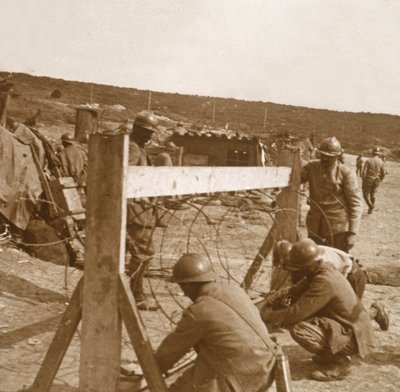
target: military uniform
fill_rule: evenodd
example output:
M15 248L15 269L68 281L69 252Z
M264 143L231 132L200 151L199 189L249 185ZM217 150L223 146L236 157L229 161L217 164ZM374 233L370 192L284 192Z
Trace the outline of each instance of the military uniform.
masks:
M362 357L368 354L374 343L374 337L369 315L355 294L350 284L344 276L329 263L320 262L313 274L309 277L307 285L303 286L303 292L299 293L299 297L287 309L261 314L268 322L277 324L288 329L295 341L308 351L326 357L333 356L338 353L347 355L358 354Z
M273 381L273 370L275 362L274 352L277 345L271 341L257 309L243 290L235 284L229 283L211 282L203 285L199 295L192 305L185 310L181 319L172 333L166 337L157 350L156 358L163 372L169 369L185 354L194 346L197 353L197 357L194 367L188 371L171 387L171 391L206 391L237 392L266 391Z
M357 296L361 299L365 290L366 282L366 277L365 273L360 266L357 261L349 254L338 249L330 247L320 245L319 248L322 252L322 261L329 263L343 275L348 280L355 292Z
M87 155L83 148L78 145L74 143L75 144L69 144L61 151L59 155L62 167L63 175L68 177L72 177L77 184L80 189L86 186L87 176Z
M368 158L365 163L362 172L362 190L364 199L369 208L369 212L371 212L375 205L375 197L377 189L381 182L385 178L386 173L383 160L377 156L373 156L375 157Z
M143 198L139 200L128 199L127 212L127 249L131 255L128 269L128 273L131 278L130 285L135 298L137 302L141 302L145 300L145 296L143 290L143 278L146 270L154 254L154 247L152 237L155 225L155 220L154 209L148 198ZM129 144L129 166L146 166L149 164L145 150L137 145L132 139Z
M349 247L346 241L346 234L349 232L357 234L359 230L361 220L362 210L361 198L355 173L340 162L336 161L333 166L327 169L322 166L319 160L308 162L303 168L301 174L301 183L309 182L310 204L310 209L307 216L306 221L308 232L308 237L312 239L317 243L332 246L347 252L349 251Z

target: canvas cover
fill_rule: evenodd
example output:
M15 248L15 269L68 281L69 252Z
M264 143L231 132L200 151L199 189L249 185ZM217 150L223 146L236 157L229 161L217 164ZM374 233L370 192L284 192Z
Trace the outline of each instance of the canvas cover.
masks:
M25 230L36 205L40 204L40 196L42 192L42 186L39 177L38 171L32 156L31 145L35 146L34 147L42 167L44 167L45 158L43 146L41 142L27 126L19 124L13 133L5 128L0 126L0 213L5 217L13 224L19 228Z

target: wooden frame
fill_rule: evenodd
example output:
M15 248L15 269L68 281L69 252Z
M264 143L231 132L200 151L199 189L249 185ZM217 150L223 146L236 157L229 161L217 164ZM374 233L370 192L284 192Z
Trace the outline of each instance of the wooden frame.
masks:
M86 256L83 282L79 283L57 331L31 389L36 392L49 392L53 379L82 316L82 332L80 370L80 391L85 392L113 392L118 390L121 348L121 322L124 322L150 390L160 392L168 390L165 381L157 364L144 326L124 274L125 252L126 198L133 197L203 193L231 190L294 186L298 184L290 178L291 167L254 167L227 168L223 167L177 168L128 167L128 135L107 136L96 134L90 137L86 232L85 250ZM252 268L249 276L257 270L271 247L272 239L283 230L289 230L291 240L294 234L293 224L298 215L290 213L292 207L297 210L296 200L289 188L288 193L282 192L280 198L282 213L279 224L275 224L272 233L267 236L265 249L257 255L257 265ZM289 154L294 163L294 155Z

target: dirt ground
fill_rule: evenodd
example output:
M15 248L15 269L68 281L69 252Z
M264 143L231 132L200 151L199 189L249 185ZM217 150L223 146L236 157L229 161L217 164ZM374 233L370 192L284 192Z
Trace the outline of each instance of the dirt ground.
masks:
M387 168L389 173L379 190L376 209L371 216L364 212L361 232L353 252L360 260L369 273L372 282L385 284L368 284L364 301L366 306L378 298L385 304L391 319L389 331L384 332L374 323L377 342L375 350L368 358L354 365L351 374L346 380L327 383L313 381L308 378L310 371L314 369L309 354L293 342L287 332L277 333L278 341L284 346L289 356L292 375L293 391L396 391L400 390L400 305L397 300L400 283L400 242L397 237L399 233L400 209L398 185L400 181L400 164L388 161ZM188 209L173 212L168 229L157 228L155 239L157 250L147 284L147 291L155 295L161 306L161 311L142 313L152 343L155 348L178 319L181 309L188 303L175 285L166 282L165 278L172 263L181 252L207 250L217 265L221 277L240 281L264 239L272 222L268 209L258 208L254 210L234 202L221 205L217 202L205 206L200 203L192 203ZM61 315L82 272L78 270L35 259L7 244L2 244L0 250L0 392L14 392L23 390L31 385L43 359ZM67 392L78 391L78 380L80 336L78 332L74 338L55 380L51 392ZM256 291L268 291L271 260L267 260L255 283ZM124 333L122 361L127 362L135 359L134 353ZM132 390L132 382L121 381L121 391ZM345 161L354 167L354 157L348 156Z

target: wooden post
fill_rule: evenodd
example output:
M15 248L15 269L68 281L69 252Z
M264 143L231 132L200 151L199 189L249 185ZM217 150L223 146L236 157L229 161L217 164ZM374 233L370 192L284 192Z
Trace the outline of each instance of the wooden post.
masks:
M156 360L146 331L135 303L135 301L126 277L120 274L119 303L121 315L126 328L134 348L145 378L151 391L158 392L167 392L167 387L159 366Z
M7 109L8 104L9 100L9 96L8 91L1 91L0 94L0 126L4 126L3 127L6 125Z
M128 162L128 140L126 135L121 135L108 137L97 134L91 136L89 147L89 164L88 180L85 252L85 265L82 322L81 358L80 363L80 392L114 392L118 390L121 350L121 322L118 306L119 273L124 273L126 212L126 174Z
M94 109L82 108L77 108L75 128L75 132L74 136L79 142L83 143L87 143L89 134L93 134L97 132L98 128L98 111Z
M81 307L82 285L82 278L78 284L71 298L71 300L67 308L62 317L61 321L46 355L33 384L29 390L31 392L46 392L50 391L52 383L66 352L81 319Z
M287 240L291 242L295 242L297 237L298 216L299 193L301 168L300 153L299 148L292 148L279 151L277 162L277 166L288 166L292 168L289 186L285 188L277 195L276 204L278 209L275 215L275 219L277 227L277 238Z
M261 267L264 260L272 249L274 244L277 239L285 239L291 242L295 242L297 235L298 212L300 175L301 171L300 152L298 148L287 150L281 150L278 157L277 166L288 166L292 168L289 185L281 190L276 199L276 204L278 209L275 214L275 219L274 223L256 256L246 274L241 286L246 290L250 289L255 275ZM276 282L287 281L289 274L285 271L278 273L273 268L271 282L271 289L275 289ZM284 273L284 278L280 275Z
M292 167L291 176L289 186L285 188L277 195L276 204L278 209L275 215L275 225L276 229L275 236L275 240L285 239L293 243L297 240L297 236L299 207L299 193L301 169L300 151L298 147L295 148L286 148L279 151L277 162L277 166L288 166ZM273 266L271 278L270 290L276 290L291 283L290 274L281 268Z

